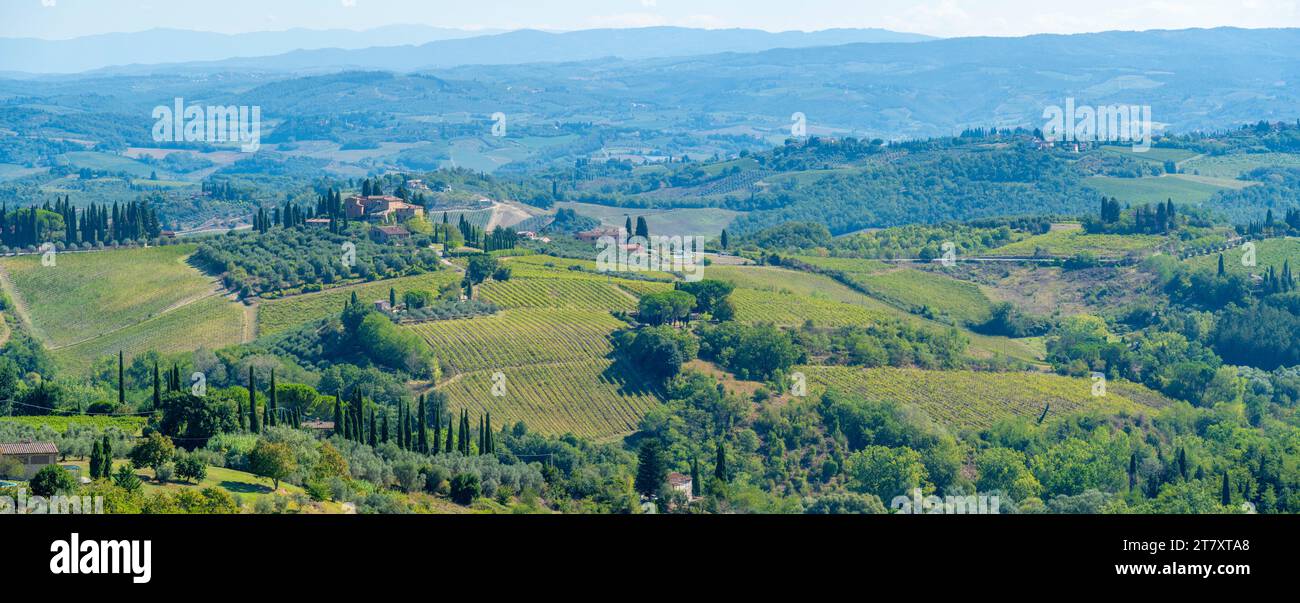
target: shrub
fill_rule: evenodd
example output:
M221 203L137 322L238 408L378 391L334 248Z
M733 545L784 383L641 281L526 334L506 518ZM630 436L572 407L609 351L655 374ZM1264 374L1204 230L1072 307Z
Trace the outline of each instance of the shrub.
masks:
M469 505L480 496L480 480L478 474L468 473L461 473L454 476L451 482L450 491L452 499L459 504L464 505Z
M176 474L179 478L192 481L198 483L204 480L207 475L207 466L197 454L183 454L177 456L175 463L175 470Z
M75 490L77 486L75 479L67 470L57 465L47 465L37 472L29 482L29 487L34 495L47 497L62 493L71 492Z

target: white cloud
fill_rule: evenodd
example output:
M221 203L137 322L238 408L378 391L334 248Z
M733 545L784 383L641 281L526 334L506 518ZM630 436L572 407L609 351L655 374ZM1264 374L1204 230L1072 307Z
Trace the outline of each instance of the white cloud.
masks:
M627 13L611 15L596 15L588 18L587 23L591 26L599 28L628 28L662 26L668 23L666 18L660 15L641 12L639 13Z

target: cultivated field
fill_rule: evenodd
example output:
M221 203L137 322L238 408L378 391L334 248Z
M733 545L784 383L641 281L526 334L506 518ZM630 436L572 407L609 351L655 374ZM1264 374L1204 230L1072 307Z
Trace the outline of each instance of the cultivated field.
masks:
M87 370L94 361L100 357L116 355L119 350L123 351L128 360L135 355L151 351L166 353L189 351L202 347L215 349L242 342L244 330L244 311L241 305L216 295L210 296L147 320L86 341L54 350L51 354L61 367L76 372Z
M1130 235L1088 234L1078 230L1062 230L1035 236L988 251L983 255L996 256L1012 256L1023 257L1039 255L1056 256L1072 256L1085 253L1090 253L1098 257L1119 257L1131 252L1138 252L1151 249L1164 242L1166 238L1153 235Z
M1216 156L1203 156L1187 162L1183 165L1183 170L1190 173L1219 178L1235 178L1256 168L1273 166L1280 167L1300 167L1300 154L1282 153L1251 153L1247 154L1235 154Z
M1256 249L1255 254L1256 265L1252 267L1244 266L1241 261L1245 252L1240 246L1232 248L1223 253L1225 268L1228 272L1245 275L1266 273L1271 266L1280 274L1284 266L1289 262L1292 272L1300 271L1300 239L1294 238L1255 240ZM1210 254L1186 260L1188 263L1198 268L1217 270L1219 254Z
M616 207L574 202L561 202L556 204L557 208L573 208L577 213L594 218L609 226L623 226L628 215L635 221L638 216L645 216L650 235L687 235L715 237L732 222L739 213L731 210L711 208L655 209L643 209Z
M1205 203L1218 191L1231 188L1241 188L1251 183L1229 181L1219 182L1212 179L1178 175L1165 175L1156 177L1128 178L1097 176L1085 179L1086 185L1104 195L1114 197L1123 202L1135 205L1163 202L1171 199L1176 203Z
M596 439L615 436L634 431L641 417L659 402L654 392L637 380L628 380L629 371L611 369L613 362L602 358L552 364L535 364L502 369L500 380L504 385L503 396L493 396L494 370L473 372L440 387L448 395L453 413L467 407L472 415L491 411L494 427L523 421L531 431L556 435L570 433Z
M31 324L34 335L51 347L56 348L103 335L147 320L167 310L215 293L215 282L184 262L194 250L193 245L78 253L60 253L55 256L55 266L42 266L40 255L34 255L0 259L0 268L12 285Z
M546 278L524 279L513 278L508 281L490 281L481 287L478 294L480 298L506 308L580 308L599 311L623 310L630 311L636 309L637 303L633 295L621 290L615 284L589 279L572 279Z
M194 249L190 245L162 247L58 254L55 266L41 266L39 255L7 258L0 262L19 311L59 365L72 372L84 371L100 356L115 355L120 349L129 356L151 350L170 352L193 350L199 347L217 348L243 340L244 315L242 306L219 295L215 282L184 262Z
M101 430L112 427L118 429L128 435L135 435L140 433L146 423L145 417L139 416L76 415L48 415L46 416L20 416L0 417L0 422L16 423L36 428L47 427L58 433L65 432L70 426L87 427Z
M905 309L929 308L934 314L950 316L957 324L971 324L986 321L992 303L975 285L937 273L909 268L891 267L884 263L872 260L858 260L838 258L818 258L808 257L799 259L814 266L841 272L853 283L880 299Z
M497 370L534 364L578 361L603 358L611 351L608 335L625 324L605 312L574 309L531 308L504 310L494 315L463 319L422 323L406 327L421 336L432 348L439 359L447 363L455 374L483 370Z

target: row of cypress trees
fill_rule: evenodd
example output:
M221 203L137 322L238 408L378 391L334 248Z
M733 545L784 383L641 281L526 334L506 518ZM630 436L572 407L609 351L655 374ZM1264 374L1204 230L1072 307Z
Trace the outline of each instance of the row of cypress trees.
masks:
M445 411L445 400L435 399L431 405L427 395L420 395L414 414L405 401L397 406L396 429L390 433L389 416L386 411L377 416L374 403L368 405L358 392L354 392L351 401L344 405L341 396L335 396L334 411L334 434L346 439L373 446L393 441L402 449L425 454L449 453L454 450L468 456L476 451L480 454L492 454L496 452L495 437L492 432L490 411L484 416L479 417L477 443L472 445L470 438L471 430L468 411L463 409L455 426L448 419L444 440L442 417ZM432 439L428 422L429 416L433 416Z

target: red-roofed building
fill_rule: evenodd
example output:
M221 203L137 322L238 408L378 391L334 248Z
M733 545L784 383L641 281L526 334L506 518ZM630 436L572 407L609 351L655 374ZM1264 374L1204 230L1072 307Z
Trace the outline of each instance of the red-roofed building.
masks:
M0 444L0 459L16 461L22 465L26 475L30 476L44 467L57 462L59 452L57 446L50 442L34 442L30 442Z
M393 226L381 226L375 227L372 231L376 239L382 242L390 242L406 240L410 238L411 234L405 227L399 226Z
M693 487L693 479L688 475L676 472L670 472L667 477L668 484L671 488L684 494L689 501L693 499L692 491Z
M408 203L397 197L389 195L373 196L366 196L354 195L345 200L344 205L345 213L349 219L357 219L361 218L384 221L391 216L397 221L403 221L424 215L423 207Z

